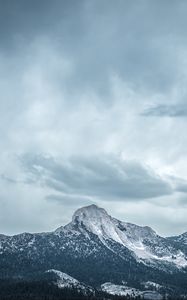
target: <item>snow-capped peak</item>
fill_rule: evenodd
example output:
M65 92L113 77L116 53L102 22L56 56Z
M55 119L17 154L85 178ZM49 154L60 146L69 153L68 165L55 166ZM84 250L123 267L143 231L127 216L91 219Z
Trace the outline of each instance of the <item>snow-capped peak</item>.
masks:
M91 222L95 221L94 222L98 221L98 222L105 218L108 218L109 216L106 211L105 209L101 208L94 204L88 206L86 206L79 209L75 211L72 218L72 222L77 222L77 221L81 222L85 222L85 220L90 220Z
M187 264L187 262L182 252L177 251L170 253L170 250L164 246L164 250L159 252L157 250L162 242L162 237L158 236L154 230L147 226L139 226L134 224L123 222L111 217L104 209L99 207L95 205L91 205L79 209L75 212L72 218L72 222L65 226L62 230L69 231L73 231L76 233L83 234L89 238L89 233L95 234L104 244L104 245L108 247L107 241L110 240L114 241L124 246L134 253L137 258L142 260L155 261L165 261L169 263L173 263L179 267L185 267Z
M65 229L70 229L77 228L82 232L88 231L96 235L101 239L111 239L117 242L121 243L121 239L118 235L117 228L113 218L109 216L105 209L99 207L95 205L91 205L78 209L74 214L72 220L73 221L66 226L65 225Z
M66 229L76 229L81 232L85 234L85 229L90 232L97 235L101 239L110 239L122 244L127 247L132 244L136 244L138 248L142 248L142 240L144 239L155 238L156 234L150 227L146 226L142 227L134 224L123 222L111 217L106 211L106 210L95 205L91 205L79 209L75 212L72 218L72 222L64 227Z

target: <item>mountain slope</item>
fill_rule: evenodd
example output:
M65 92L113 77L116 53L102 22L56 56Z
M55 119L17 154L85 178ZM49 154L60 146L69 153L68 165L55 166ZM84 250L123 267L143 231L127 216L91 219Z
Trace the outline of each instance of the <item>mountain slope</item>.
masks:
M171 244L176 248L180 250L187 256L187 232L186 232L178 236L176 236L168 237L167 239L169 243L173 243Z
M170 263L177 267L187 267L187 260L183 252L177 250L176 248L163 238L159 236L148 226L142 227L133 224L122 222L109 216L105 210L101 208L99 208L95 205L91 205L77 210L73 216L71 223L62 228L57 229L56 233L57 232L69 231L80 232L88 236L87 232L91 232L99 237L99 238L107 247L107 241L112 240L129 249L134 255L137 259L144 260L144 262L150 261L155 264L155 261L158 265L161 263Z
M79 209L75 212L71 222L65 226L58 228L54 232L33 234L25 233L13 236L8 236L0 235L0 278L15 277L32 278L38 276L47 270L54 269L69 274L80 281L93 286L100 285L105 282L112 282L119 285L123 280L127 282L128 286L139 287L142 282L152 281L162 285L171 285L177 289L179 288L185 291L187 279L186 265L187 267L186 250L187 246L184 242L183 247L179 247L177 242L170 238L164 238L159 236L148 226L143 227L128 223L122 222L108 215L105 210L94 205Z
M71 289L76 289L76 290L81 292L85 295L94 295L94 290L92 287L88 286L83 283L79 282L79 281L72 277L67 274L57 270L51 269L49 270L47 270L46 273L52 273L56 278L56 283L58 287L62 289L66 288Z

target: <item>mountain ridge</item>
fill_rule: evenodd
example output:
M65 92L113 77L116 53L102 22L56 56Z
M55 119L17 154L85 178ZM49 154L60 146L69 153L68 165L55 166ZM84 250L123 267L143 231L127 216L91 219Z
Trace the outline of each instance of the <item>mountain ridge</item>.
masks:
M72 222L68 222L70 223L58 227L55 229L50 231L34 232L26 231L18 233L12 234L8 234L0 233L0 238L6 237L10 237L17 236L25 234L45 234L52 233L64 228ZM158 235L163 238L176 238L184 236L186 239L187 237L187 231L181 233L177 235L170 235L164 236L157 233L151 226L147 225L138 225L134 223L130 222L121 221L119 222L131 225L134 225L140 228L145 228L149 229L154 232ZM77 209L74 213L72 217L73 220L73 218L77 212L83 209L88 208L94 207L96 209L103 210L108 214L105 209L100 207L95 204L91 204ZM119 221L117 218L113 217L112 218L114 219L118 221Z
M27 233L27 232L11 236L0 235L0 252L2 248L2 241L7 239L20 238L35 236L43 236L73 233L71 234L78 235L82 234L89 237L89 233L95 234L106 247L107 245L107 241L110 240L115 242L123 246L132 251L137 259L144 260L151 260L153 261L158 260L175 264L178 268L187 266L187 259L182 251L175 249L174 245L184 240L185 245L187 241L186 237L187 233L177 236L165 238L159 235L149 226L141 226L127 222L123 222L110 216L105 209L101 208L94 204L83 207L76 210L72 217L72 221L65 226L61 226L55 230L50 232L34 233ZM163 254L159 245L164 245L167 241L171 244L165 248ZM148 247L150 243L152 243L152 248Z
M147 226L140 226L130 223L123 222L110 216L104 209L100 208L95 205L91 205L79 209L73 214L72 221L66 225L62 226L51 232L41 233L25 233L17 235L9 236L0 235L0 278L34 278L41 275L47 270L58 270L71 276L88 285L95 286L100 285L106 282L111 282L116 285L121 285L121 282L127 282L127 286L135 288L140 288L142 282L152 281L163 286L171 285L187 294L187 245L172 238L165 238L160 236L151 228Z

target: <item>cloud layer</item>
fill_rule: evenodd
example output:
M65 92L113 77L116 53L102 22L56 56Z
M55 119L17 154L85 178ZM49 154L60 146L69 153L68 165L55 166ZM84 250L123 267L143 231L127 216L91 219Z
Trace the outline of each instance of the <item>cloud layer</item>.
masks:
M74 210L80 206L93 203L103 206L113 215L124 220L152 226L162 234L180 233L187 230L186 216L187 212L186 198L187 166L186 150L187 146L186 126L187 69L186 17L187 7L186 1L124 1L104 0L86 1L43 0L24 1L0 0L0 87L1 91L0 108L0 150L0 225L2 233L17 233L21 231L30 231L51 230L69 221Z
M103 200L114 201L124 201L135 200L158 197L172 194L172 189L169 183L160 177L150 169L143 166L139 163L134 161L124 161L111 156L95 157L73 157L68 160L60 162L56 161L51 157L25 155L21 160L24 168L28 177L28 182L34 183L37 182L47 186L52 189L68 195L78 195L84 197L91 197L98 198L102 202Z

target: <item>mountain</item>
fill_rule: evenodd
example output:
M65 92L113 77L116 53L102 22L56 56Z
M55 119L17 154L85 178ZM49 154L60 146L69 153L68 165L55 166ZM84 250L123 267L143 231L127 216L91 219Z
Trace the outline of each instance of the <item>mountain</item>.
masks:
M59 232L72 231L81 233L86 236L89 236L89 233L95 234L105 246L112 250L109 244L108 246L108 241L114 241L117 243L130 250L137 261L142 261L145 263L151 263L158 267L164 264L168 265L169 264L174 267L181 268L187 266L187 259L184 253L178 250L166 240L158 235L149 226L142 227L134 224L122 222L108 215L104 209L100 208L94 205L78 209L73 216L71 223L56 230L57 234Z
M109 216L105 210L94 205L90 205L79 209L75 212L70 223L57 229L53 232L30 234L32 233L25 233L12 236L0 235L0 278L19 278L30 279L40 278L48 270L59 270L63 274L65 273L90 286L97 287L107 282L120 286L122 282L126 282L126 286L142 290L142 282L153 282L164 287L167 292L187 294L187 246L186 239L187 233L177 237L169 237L165 238L158 235L154 230L147 226L144 227L129 223L123 222Z

